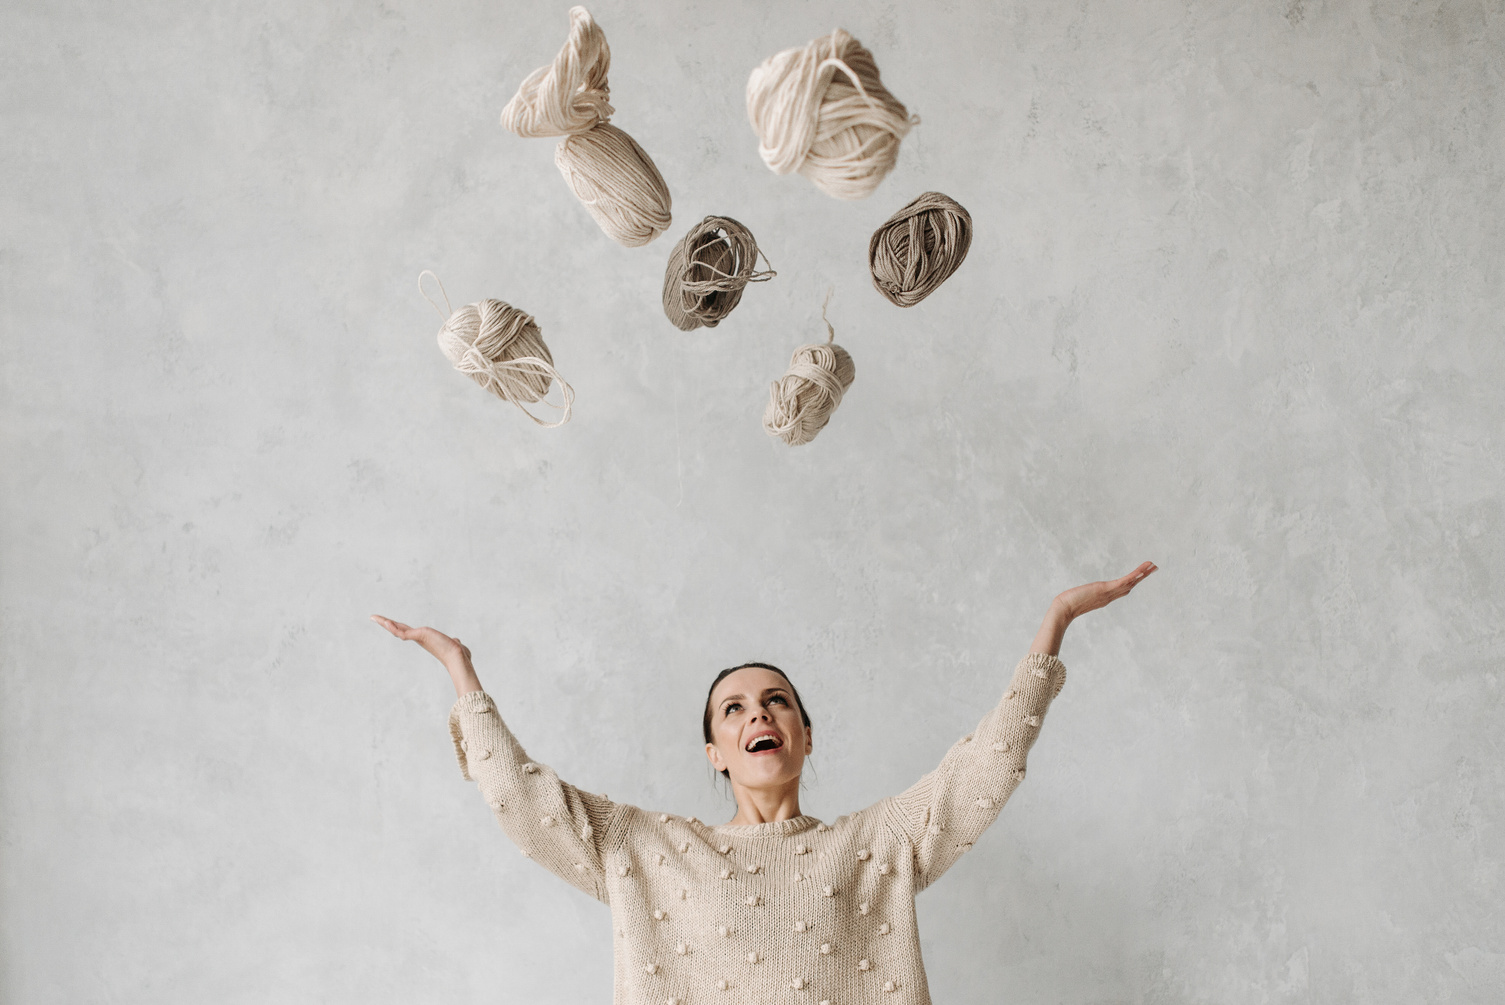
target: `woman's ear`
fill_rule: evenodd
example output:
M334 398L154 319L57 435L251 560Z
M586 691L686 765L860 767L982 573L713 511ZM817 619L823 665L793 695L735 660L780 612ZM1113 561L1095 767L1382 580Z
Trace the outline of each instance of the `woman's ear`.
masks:
M705 746L706 754L711 764L718 773L726 770L726 765L719 751L714 744L708 742Z
M806 736L805 753L808 757L813 751L813 728L806 725L805 730Z

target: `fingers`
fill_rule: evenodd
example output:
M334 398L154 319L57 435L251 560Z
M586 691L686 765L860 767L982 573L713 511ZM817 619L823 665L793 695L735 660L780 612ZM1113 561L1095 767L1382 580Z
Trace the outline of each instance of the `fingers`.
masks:
M1123 585L1126 593L1158 568L1153 562L1147 561L1116 582Z
M1128 574L1116 580L1091 584L1098 589L1097 597L1087 610L1095 610L1127 595L1145 578L1157 569L1154 563L1146 561Z
M412 631L410 626L379 615L371 615L371 619L397 638L407 639Z
M435 647L451 642L458 642L428 626L416 628L379 615L371 615L372 619L399 639L416 642L424 648L434 652Z

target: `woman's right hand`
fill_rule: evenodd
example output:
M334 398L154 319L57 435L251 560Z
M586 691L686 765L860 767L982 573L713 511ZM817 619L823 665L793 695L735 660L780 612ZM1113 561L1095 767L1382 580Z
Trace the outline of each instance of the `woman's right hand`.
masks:
M451 637L431 627L413 627L379 615L372 615L371 619L399 639L415 642L441 662L447 669L455 685L457 694L482 690L472 663L470 650L457 638Z

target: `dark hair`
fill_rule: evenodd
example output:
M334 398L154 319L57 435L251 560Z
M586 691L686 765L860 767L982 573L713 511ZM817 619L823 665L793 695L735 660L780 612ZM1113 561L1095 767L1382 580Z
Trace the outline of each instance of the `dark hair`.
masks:
M705 742L709 744L713 742L711 724L712 717L711 698L717 686L722 680L735 671L748 668L762 668L776 673L783 677L792 692L805 727L809 728L812 724L798 691L785 673L779 668L770 664L759 662L749 662L723 670L714 679L708 691L703 717L703 734ZM725 777L729 777L728 770L723 770L719 773Z

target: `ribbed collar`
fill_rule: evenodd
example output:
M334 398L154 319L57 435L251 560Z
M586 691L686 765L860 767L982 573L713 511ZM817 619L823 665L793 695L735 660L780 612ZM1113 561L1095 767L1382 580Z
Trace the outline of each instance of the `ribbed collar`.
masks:
M714 832L737 837L783 837L801 833L818 825L822 822L811 815L801 815L785 820L752 824L735 825L729 824L718 825L711 828Z

